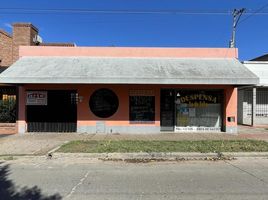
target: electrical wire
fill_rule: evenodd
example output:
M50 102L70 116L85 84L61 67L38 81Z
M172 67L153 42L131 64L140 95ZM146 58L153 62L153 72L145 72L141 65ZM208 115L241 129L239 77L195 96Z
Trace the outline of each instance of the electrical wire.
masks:
M250 14L250 15L245 18L239 21L241 22L237 23L239 24L247 20L251 17L257 14L261 13L261 12L264 8L268 7L268 3L264 5L255 11Z
M48 9L32 8L14 8L10 7L8 8L0 8L1 11L7 13L14 13L35 14L44 14L57 13L55 14L63 13L84 14L82 13L88 14L86 13L99 14L186 14L195 15L193 14L200 15L228 15L232 14L232 10L195 10L191 9L185 10L181 9L165 10L136 10L124 9L120 10L116 9L117 10L103 9L62 9L56 8L58 9L54 9L46 8ZM262 11L268 4L267 5L255 11L251 11L246 13L252 15L256 14L267 15L268 11Z

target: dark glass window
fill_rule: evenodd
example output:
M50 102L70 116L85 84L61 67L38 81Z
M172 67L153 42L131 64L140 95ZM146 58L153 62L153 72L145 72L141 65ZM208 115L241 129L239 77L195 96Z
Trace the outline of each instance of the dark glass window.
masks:
M130 96L129 99L129 108L130 112L129 115L130 121L135 122L154 122L155 120L155 97L153 96Z
M112 90L103 88L104 89L99 89L94 92L91 96L89 102L89 106L92 112L98 117L103 118L107 118L112 116L117 110L119 105L119 101L117 96Z

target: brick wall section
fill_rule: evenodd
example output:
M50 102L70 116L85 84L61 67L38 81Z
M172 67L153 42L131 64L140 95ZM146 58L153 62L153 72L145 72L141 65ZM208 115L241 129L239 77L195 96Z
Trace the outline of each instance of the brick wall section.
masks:
M0 63L0 67L5 66L3 67L8 67L13 64L13 63L19 59L19 50L20 46L56 46L69 47L73 47L76 45L73 43L45 43L35 44L33 39L37 34L38 36L38 29L30 23L14 23L13 26L13 35L11 35L5 31L4 30L0 30L0 58L1 62Z
M6 67L11 65L12 63L12 38L10 34L2 30L0 30L0 57L1 63L0 61L0 66L2 66Z
M13 62L15 62L19 57L19 46L30 46L35 45L33 41L33 39L37 34L38 36L38 29L30 23L14 23L13 26L13 45L12 43L13 49Z

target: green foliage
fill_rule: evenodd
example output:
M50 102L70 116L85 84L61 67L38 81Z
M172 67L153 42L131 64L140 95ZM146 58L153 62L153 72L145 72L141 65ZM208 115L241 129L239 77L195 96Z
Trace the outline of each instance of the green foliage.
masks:
M3 123L15 123L16 121L16 100L14 99L10 99L6 100L0 100L0 122Z

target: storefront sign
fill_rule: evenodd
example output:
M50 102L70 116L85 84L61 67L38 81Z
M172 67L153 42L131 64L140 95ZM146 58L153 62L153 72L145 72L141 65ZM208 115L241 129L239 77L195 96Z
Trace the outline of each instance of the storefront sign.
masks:
M217 102L217 97L211 95L201 94L192 94L184 96L183 96L179 98L176 102L176 104L188 104L190 108L191 107L196 108L203 107L207 107L209 103L210 104L216 104Z
M181 97L180 96L180 101L181 103L185 103L199 101L203 101L213 103L217 103L217 98L211 95L201 94L190 94L192 95L188 95Z
M27 95L26 105L47 105L47 91L29 91L28 90Z
M175 128L175 132L219 132L221 131L221 127L184 127L176 126Z
M129 118L132 124L133 123L146 123L150 122L151 123L155 121L155 97L153 96L130 96L129 99Z

